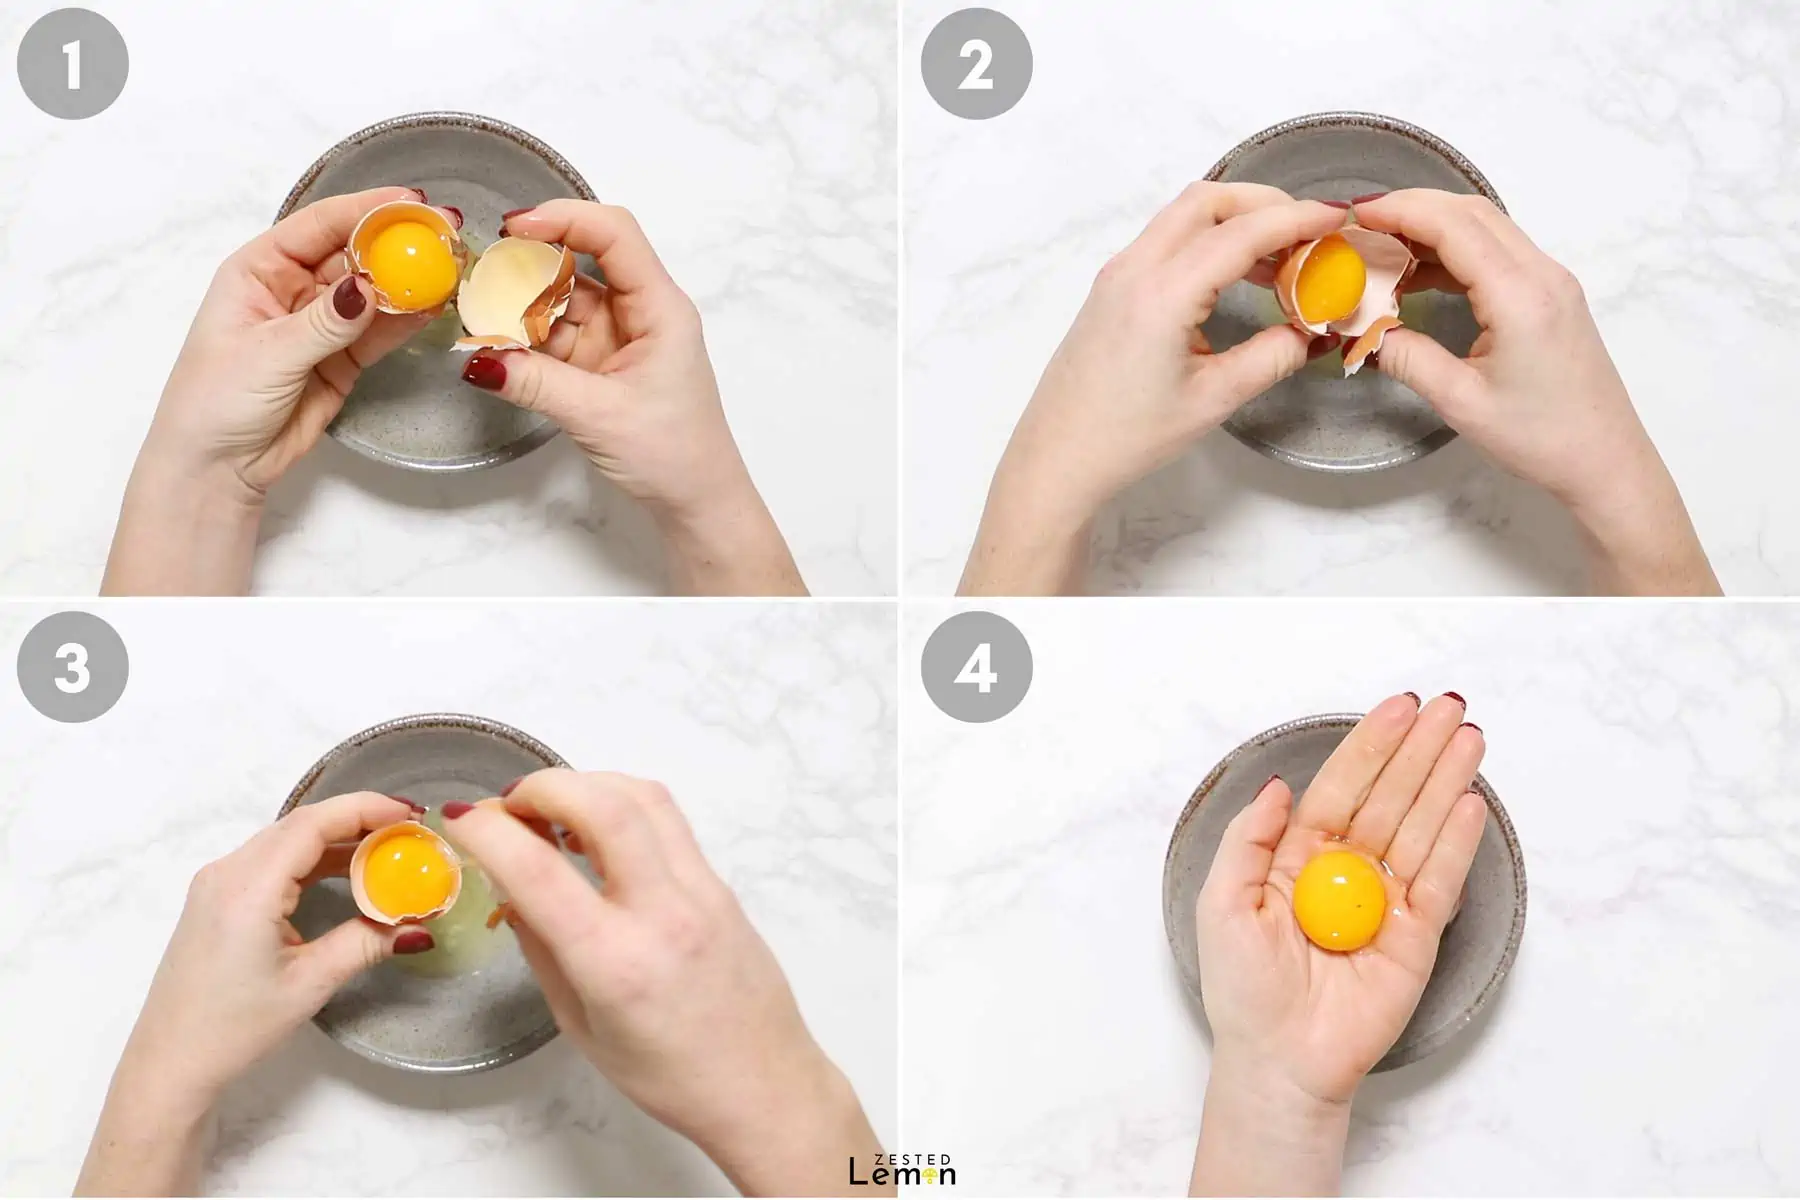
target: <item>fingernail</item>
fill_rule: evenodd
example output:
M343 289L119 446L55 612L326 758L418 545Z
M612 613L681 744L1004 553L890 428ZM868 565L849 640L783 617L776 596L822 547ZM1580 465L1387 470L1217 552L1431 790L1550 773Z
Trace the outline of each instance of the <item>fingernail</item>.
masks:
M360 316L365 309L367 301L359 289L356 276L347 274L333 292L333 307L339 317L345 320L354 320Z
M1388 194L1388 191L1380 191L1354 197L1350 202L1352 205L1359 204L1376 200Z
M464 223L464 218L460 209L454 206L447 206L442 206L444 212L448 213L453 220L455 228L460 229Z
M503 236L507 224L513 218L533 211L536 206L529 206L512 210L503 214L500 225L500 230Z
M506 369L502 359L481 351L472 356L462 372L461 378L472 385L490 391L498 391L503 388L506 380Z
M1273 783L1281 779L1281 775L1277 774L1271 774L1262 786L1258 790L1259 793L1265 790Z
M453 801L444 804L441 810L444 817L448 820L453 820L459 818L473 809L474 805L466 802Z
M1453 691L1445 691L1443 695L1456 701L1466 709L1467 703L1463 696Z
M1351 203L1346 201L1332 200L1322 200L1320 202L1331 207L1340 209L1347 210L1351 207Z
M386 798L394 800L407 805L415 814L424 815L427 811L426 806L417 803L403 796L395 796L391 795Z
M1422 706L1422 699L1416 692L1408 691L1403 694L1414 700L1415 707Z
M1307 355L1309 361L1328 355L1338 349L1342 343L1342 335L1331 334L1316 338L1309 344Z
M408 955L431 951L435 945L433 937L429 932L422 930L409 930L398 935L394 943L394 953L398 955Z
M564 832L562 840L565 847L569 852L577 854L585 853L579 836L574 830Z
M1473 729L1479 734L1485 735L1481 727L1471 722L1464 721L1459 728L1468 728Z
M498 793L499 798L507 798L523 781L524 777L520 777L513 780L503 787Z
M418 199L422 203L428 203L428 198L426 193L423 189L416 187L412 187L410 190L414 192Z

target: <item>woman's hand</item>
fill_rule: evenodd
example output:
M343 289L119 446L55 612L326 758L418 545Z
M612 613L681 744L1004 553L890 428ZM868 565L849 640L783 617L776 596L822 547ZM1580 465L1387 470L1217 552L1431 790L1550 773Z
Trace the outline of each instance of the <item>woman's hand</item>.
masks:
M1221 354L1213 354L1199 331L1225 287L1254 274L1262 259L1294 244L1326 235L1345 223L1346 211L1314 201L1295 201L1279 189L1251 184L1195 183L1152 221L1139 237L1107 264L1037 387L999 465L961 589L964 594L1047 594L1079 591L1085 570L1090 525L1101 505L1124 488L1174 459L1249 400L1306 364L1309 336L1287 325L1272 327Z
M1569 508L1588 538L1596 590L1617 593L1716 594L1720 590L1674 483L1639 419L1573 275L1538 249L1506 215L1484 197L1408 189L1355 205L1356 219L1368 228L1403 235L1436 256L1421 275L1449 290L1465 290L1482 330L1467 359L1459 359L1423 333L1399 328L1388 335L1378 356L1378 368L1424 396L1451 426L1477 443L1507 471L1543 487Z
M225 1087L318 1012L340 987L389 955L430 950L432 937L425 930L388 928L354 918L310 943L303 942L289 921L305 884L317 876L332 844L356 841L367 832L406 819L413 811L406 802L371 793L354 793L297 808L232 853L200 870L119 1063L77 1189L77 1194L192 1195L198 1184L199 1150L204 1118Z
M675 283L628 210L577 200L555 200L507 217L504 234L560 244L595 258L607 284L580 275L568 312L539 352L479 352L470 359L462 378L555 421L578 444L604 475L648 508L666 541L671 589L682 594L760 595L805 593L797 566L751 478L728 426L695 305Z
M847 1080L823 1053L806 1028L781 969L726 885L707 863L684 817L661 785L623 776L548 769L524 778L504 798L475 805L445 805L446 829L507 895L520 944L544 991L559 1027L621 1092L657 1120L696 1142L746 1194L839 1194L851 1155L868 1164L881 1149ZM605 883L598 889L526 821L565 828Z
M1485 824L1487 805L1470 787L1486 747L1480 729L1464 721L1464 701L1452 694L1420 706L1410 693L1385 700L1346 735L1295 807L1286 783L1275 777L1228 826L1196 906L1197 936L1205 1010L1214 1034L1214 1053L1192 1186L1195 1194L1329 1194L1337 1189L1352 1096L1363 1077L1391 1047L1411 1017L1433 970L1441 934L1455 912ZM1322 950L1307 938L1294 919L1294 880L1312 856L1343 841L1386 864L1387 914L1372 944L1349 955Z
M399 316L377 313L368 284L346 273L343 252L355 225L373 208L393 200L423 198L414 188L389 187L321 200L292 214L229 257L215 275L169 378L127 489L103 587L105 594L239 594L248 590L256 535L267 490L311 448L340 409L362 370L410 339L436 312ZM460 214L450 208L445 215L460 224Z

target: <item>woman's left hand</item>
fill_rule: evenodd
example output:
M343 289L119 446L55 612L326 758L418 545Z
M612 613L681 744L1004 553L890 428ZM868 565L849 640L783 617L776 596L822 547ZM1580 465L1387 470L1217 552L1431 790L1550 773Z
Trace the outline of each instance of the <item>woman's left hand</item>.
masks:
M421 929L389 928L355 917L311 942L303 941L289 921L305 885L321 874L330 848L413 815L407 802L363 791L301 806L195 876L183 910L116 1071L78 1188L81 1193L193 1194L200 1122L225 1087L317 1013L341 986L394 953L418 953L432 947L430 934Z
M395 186L320 200L289 216L227 258L215 275L166 385L131 477L103 588L107 593L235 593L247 590L257 521L268 489L314 446L338 412L362 371L418 333L437 311L399 316L377 312L368 283L345 272L344 248L362 216L383 203L421 198L415 189ZM460 213L443 210L458 225Z

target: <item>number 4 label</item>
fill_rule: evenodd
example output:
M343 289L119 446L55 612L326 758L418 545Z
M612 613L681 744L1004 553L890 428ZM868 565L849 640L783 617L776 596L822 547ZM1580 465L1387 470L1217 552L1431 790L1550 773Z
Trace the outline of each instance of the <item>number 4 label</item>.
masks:
M985 694L990 693L999 676L991 669L991 643L980 643L954 680L955 683L975 685L980 693Z

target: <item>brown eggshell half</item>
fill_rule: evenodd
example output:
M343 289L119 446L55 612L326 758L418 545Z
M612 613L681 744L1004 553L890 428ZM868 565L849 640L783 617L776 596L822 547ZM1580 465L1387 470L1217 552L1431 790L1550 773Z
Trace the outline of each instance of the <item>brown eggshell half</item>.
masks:
M468 263L468 249L456 228L443 213L430 205L415 201L399 200L380 205L365 215L352 232L345 251L347 269L369 282L378 310L391 314L399 314L417 311L396 306L395 302L375 284L365 265L366 255L376 236L394 224L410 221L426 225L444 240L457 262L459 275Z
M517 316L498 317L487 305L465 300L465 296L484 287L485 276L481 275L481 261L470 271L459 290L458 307L464 323L465 335L454 344L459 350L493 349L533 349L545 343L555 324L566 313L575 289L576 255L565 247L549 243L535 243L549 246L559 252L555 270L547 274L545 285L520 309L513 309ZM493 327L502 324L514 326L524 334L523 340ZM477 323L493 321L478 331L470 325L470 309L475 309ZM483 261L506 242L516 240L503 238L483 254Z
M389 926L430 920L445 914L453 907L460 895L463 873L461 860L449 842L425 825L416 821L403 821L372 832L362 839L354 852L349 869L349 878L353 897L360 912L372 921ZM366 892L365 877L368 859L379 846L396 836L407 835L417 836L421 833L435 843L452 868L452 888L444 904L428 912L412 914L388 914L373 903Z

